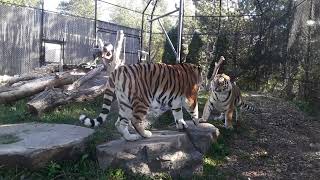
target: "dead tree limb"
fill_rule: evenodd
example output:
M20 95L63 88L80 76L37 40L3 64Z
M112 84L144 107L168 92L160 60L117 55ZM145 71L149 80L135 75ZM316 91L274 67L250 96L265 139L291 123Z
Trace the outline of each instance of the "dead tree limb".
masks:
M73 102L79 102L92 99L104 93L104 92L108 85L108 77L104 76L104 72L102 72L103 66L99 66L89 72L84 76L77 81L73 83L70 87L65 90L53 88L47 90L42 92L30 101L27 104L29 111L35 114L40 115L44 112L48 111L58 106L66 104ZM123 31L118 31L117 36L117 41L115 44L114 57L109 57L114 59L113 60L107 70L108 72L112 72L116 68L125 63L120 59L120 55L123 42L123 35L124 37Z
M104 65L100 64L102 65L99 65L94 69L90 71L84 76L80 78L67 88L67 90L71 91L72 90L79 88L80 86L86 82L91 79L98 74L104 69Z
M210 80L212 80L218 73L219 69L221 65L225 59L223 56L221 56L218 62L219 63L215 62L215 66L211 77Z

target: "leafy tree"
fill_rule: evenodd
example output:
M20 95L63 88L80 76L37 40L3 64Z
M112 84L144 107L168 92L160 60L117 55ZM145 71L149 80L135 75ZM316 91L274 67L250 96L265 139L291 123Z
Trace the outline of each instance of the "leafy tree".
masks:
M209 67L208 74L207 78L210 79L213 72L214 67L216 62L219 60L220 56L226 56L228 54L229 46L229 41L227 35L224 33L222 33L218 36L217 41L215 47L215 54L216 54L214 59L212 59L212 60ZM223 72L224 66L221 66L220 70L222 70Z
M176 58L174 53L168 40L166 39L164 48L164 52L162 58L162 62L168 64L175 64L176 62ZM177 36L178 26L176 26L172 28L168 33L169 38L170 38L173 45L176 50L177 44Z
M59 9L62 13L75 15L78 16L90 18L94 18L95 7L94 6L94 1L92 0L71 0L67 1L61 1L58 7L58 11Z
M186 61L187 63L200 64L201 58L201 52L203 44L203 42L200 36L198 31L195 31L192 38L191 42L189 46L189 52L187 56Z
M19 5L23 5L28 6L35 7L39 6L40 2L40 0L2 0L2 2L15 4Z
M108 6L108 9L104 9L110 11L111 11L110 16L112 22L125 26L135 28L141 28L141 24L142 14L138 12L141 12L144 6L144 4L143 0L136 0L134 3L130 0L123 0L121 1L117 1L117 3L116 4L123 7L127 8L129 9L125 9L117 7L112 6ZM127 10L130 9L134 11Z

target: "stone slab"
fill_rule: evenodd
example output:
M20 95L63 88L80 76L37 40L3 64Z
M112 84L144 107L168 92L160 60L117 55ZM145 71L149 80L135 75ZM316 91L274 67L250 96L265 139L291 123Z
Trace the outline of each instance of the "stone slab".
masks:
M133 142L129 142L123 139L114 140L97 146L97 157L99 164L102 169L106 169L110 167L115 168L123 168L132 173L144 174L146 175L153 176L164 172L169 174L174 177L189 177L193 174L198 174L202 172L203 155L216 140L219 134L219 130L212 125L207 123L203 123L196 127L192 122L188 122L189 128L185 131L162 130L152 131L153 135L149 138L143 138Z
M94 130L87 128L78 126L63 124L32 123L23 123L21 124L8 124L0 126L0 165L8 167L24 167L34 169L44 167L49 162L53 160L61 160L76 159L84 152L86 145L89 136L93 134Z

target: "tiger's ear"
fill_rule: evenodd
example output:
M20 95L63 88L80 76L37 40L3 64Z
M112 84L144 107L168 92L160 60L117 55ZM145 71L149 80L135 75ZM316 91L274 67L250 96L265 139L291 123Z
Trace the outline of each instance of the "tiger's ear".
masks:
M202 72L202 67L199 65L197 65L197 68L199 72Z

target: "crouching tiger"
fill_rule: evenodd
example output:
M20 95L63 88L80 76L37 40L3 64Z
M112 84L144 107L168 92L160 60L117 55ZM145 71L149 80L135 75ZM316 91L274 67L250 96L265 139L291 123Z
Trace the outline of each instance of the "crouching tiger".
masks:
M115 124L116 128L126 140L133 141L139 139L141 136L146 138L151 136L153 134L143 127L143 122L149 109L154 108L163 108L164 106L171 109L175 120L176 126L179 129L188 128L183 118L182 107L185 107L188 112L190 113L195 124L198 124L198 106L197 97L201 76L200 68L191 64L178 64L174 65L158 64L135 64L131 65L124 65L119 67L112 72L109 78L109 84L104 96L104 100L101 113L96 119L89 118L82 114L79 119L87 126L95 127L100 125L105 121L110 110L110 105L114 98L118 99L119 109L119 117ZM131 123L135 129L140 134L131 134L128 130L128 125Z
M238 109L250 111L254 112L257 110L252 106L244 103L241 95L240 89L235 82L231 82L230 77L225 74L217 74L219 67L224 60L221 56L219 63L216 63L215 68L211 77L210 82L210 94L203 111L202 120L200 121L207 121L212 111L215 110L221 113L220 117L216 118L218 120L225 120L225 127L233 129L232 120L234 110L236 113L236 121L237 123L240 116L240 112Z

